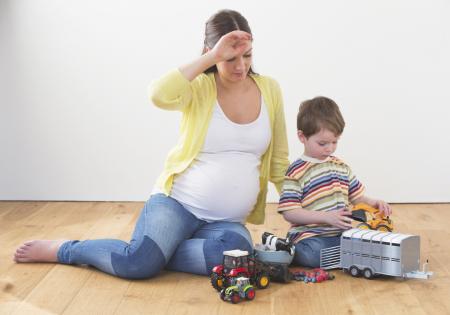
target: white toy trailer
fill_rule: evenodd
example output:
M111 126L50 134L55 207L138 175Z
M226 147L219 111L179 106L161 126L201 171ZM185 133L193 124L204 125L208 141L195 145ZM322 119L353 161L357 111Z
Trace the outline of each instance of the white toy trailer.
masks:
M369 279L378 274L407 278L413 278L428 279L433 273L426 271L426 263L423 270L419 272L420 258L420 237L416 235L411 235L360 229L351 229L342 233L341 240L341 245L325 249L321 251L320 260L320 268L327 269L342 268L353 276L357 276L361 274L365 277Z

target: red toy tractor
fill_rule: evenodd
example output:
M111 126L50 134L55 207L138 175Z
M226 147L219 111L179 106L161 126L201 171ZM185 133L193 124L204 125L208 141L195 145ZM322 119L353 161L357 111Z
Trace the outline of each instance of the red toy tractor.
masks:
M232 285L232 279L240 277L245 277L249 278L251 283L262 289L266 288L270 282L269 273L270 269L266 265L250 256L247 251L237 250L232 250L230 251L224 251L223 264L213 267L211 275L211 283L214 288L219 291Z

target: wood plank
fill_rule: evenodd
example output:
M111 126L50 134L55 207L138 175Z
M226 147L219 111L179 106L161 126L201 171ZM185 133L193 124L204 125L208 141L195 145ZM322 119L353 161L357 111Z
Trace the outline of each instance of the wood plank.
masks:
M26 240L33 239L58 239L65 235L70 238L70 224L76 224L80 220L78 211L85 211L85 218L89 218L93 210L92 203L70 203L54 202L52 203L43 203L41 207L36 211L32 211L26 221L27 222L22 230L23 234L17 229L13 231L17 234L11 233L13 237L10 237L10 256L6 265L7 270L0 275L0 281L2 276L7 275L17 281L14 282L22 284L19 286L14 286L10 293L17 299L12 299L9 295L9 311L11 312L16 309L21 310L23 306L29 304L29 294L38 287L41 291L43 287L38 285L56 265L54 264L16 264L11 259L13 253L16 247ZM80 233L83 229L78 228L75 233ZM50 291L54 291L54 286L49 286ZM0 304L3 298L0 295ZM34 295L31 295L32 300ZM2 309L0 308L0 314Z
M99 272L93 272L68 305L64 312L58 314L72 314L76 315L81 314L113 314L123 298L124 294L131 282Z
M37 313L54 314L62 314L67 307L85 284L87 280L92 273L92 271L86 268L79 268L75 271L70 267L62 265L58 265L51 268L51 269L40 282L39 281L27 297L22 301L13 314L33 314Z
M59 239L62 235L69 239L89 238L93 231L100 232L112 227L114 222L121 222L125 213L129 220L133 217L124 210L124 206L120 204L102 203L68 203L61 205L54 205L64 209L65 215L55 216L53 220L46 221L46 228L47 232L44 238L51 239ZM55 272L50 272L42 279L18 307L16 312L19 314L30 311L32 307L38 305L40 310L46 309L60 313L69 306L85 285L92 276L96 277L96 271L82 267L71 267L52 264L52 269L57 268ZM69 282L75 290L67 291L64 286L56 287L57 290L65 290L65 294L59 296L57 305L53 303L53 299L46 299L45 296L53 296L51 293L55 291L55 283L64 284L68 282L58 280L61 268L72 277ZM85 212L84 216L80 218L79 211ZM21 264L19 266L26 268L27 265ZM75 207L75 212L71 207Z
M22 302L28 295L54 266L54 264L16 264L12 259L15 248L27 239L44 238L48 232L45 220L52 222L57 218L50 215L56 211L53 207L58 207L58 203L41 203L39 208L30 212L26 218L19 218L16 222L3 219L2 221L8 233L2 234L2 241L7 241L5 247L7 252L2 250L2 256L8 252L8 258L5 257L6 264L3 264L0 275L0 282L4 281L12 284L7 295L0 295L0 313L11 313L20 306ZM40 218L39 221L29 219L31 218ZM22 221L23 227L18 229L21 223ZM25 208L29 204L23 204Z

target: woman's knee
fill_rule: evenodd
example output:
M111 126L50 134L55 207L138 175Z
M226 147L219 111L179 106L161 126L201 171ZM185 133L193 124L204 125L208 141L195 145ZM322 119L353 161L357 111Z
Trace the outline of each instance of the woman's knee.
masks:
M238 249L252 253L253 249L252 245L247 238L238 233L231 231L224 230L219 237L213 239L209 239L205 240L204 247L205 260L208 273L215 266L222 263L223 259L223 252L225 251Z
M195 233L193 237L197 238L210 239L219 241L226 246L237 246L236 248L237 250L241 246L247 247L250 251L252 248L252 239L250 234L247 228L243 225L238 223L226 222L215 222L207 225L203 228Z
M234 231L231 231L225 230L222 235L219 239L223 245L223 249L225 250L229 250L238 249L252 253L253 249L253 246L251 242L245 237L241 234Z
M131 253L122 254L112 253L111 256L111 262L115 275L128 279L147 279L155 276L163 269L166 264L166 260L164 254L154 241L148 237L144 237L144 239L139 246Z

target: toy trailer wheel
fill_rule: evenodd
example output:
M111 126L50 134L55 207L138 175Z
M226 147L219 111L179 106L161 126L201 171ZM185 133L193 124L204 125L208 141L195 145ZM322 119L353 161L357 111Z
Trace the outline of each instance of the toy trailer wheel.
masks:
M372 279L373 277L373 273L371 269L370 268L366 268L365 270L364 268L363 275L366 279Z
M359 271L358 267L355 266L351 266L349 270L350 274L354 277L358 277L360 273L360 269Z
M231 294L230 299L233 304L236 304L240 302L240 297L238 293L234 292L232 293Z
M247 300L253 300L255 297L255 290L252 288L248 288L245 292L245 296Z
M223 281L221 277L216 273L212 273L211 276L211 284L217 291L221 291L221 290L223 287Z
M263 289L267 288L270 282L270 279L268 275L263 273L263 274L258 275L256 279L256 284L259 289Z

